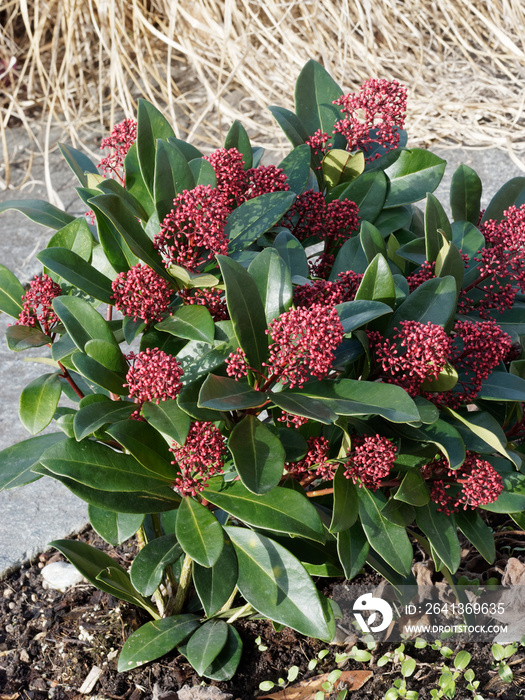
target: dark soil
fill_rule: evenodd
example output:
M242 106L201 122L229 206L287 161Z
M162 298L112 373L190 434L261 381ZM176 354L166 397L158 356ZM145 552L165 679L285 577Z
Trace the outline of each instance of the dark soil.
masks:
M184 686L200 686L201 680L181 655L174 652L144 667L120 674L116 671L118 652L128 635L148 619L140 610L97 590L89 584L80 584L63 593L42 588L41 570L45 564L63 557L54 551L39 556L37 561L21 568L0 583L0 700L78 700L89 697L98 700L177 700L177 691ZM237 675L227 683L210 683L234 698L249 700L263 694L259 689L260 682L286 677L287 669L295 664L300 670L297 681L337 669L334 654L349 651L352 645L332 646L306 638L289 629L276 633L270 623L258 621L237 621L236 626L244 642L244 652ZM484 700L495 697L512 700L525 697L525 649L520 646L510 661L515 680L511 683L500 683L489 644L466 643L461 646L451 644L455 653L462 647L472 654L470 665L479 683L478 692ZM365 663L347 661L340 667L344 670L370 670L374 675L359 689L348 694L351 700L382 700L385 693L401 675L399 664L378 667L376 662L384 654L397 648L397 644L380 643L372 652L372 661ZM418 691L420 700L430 700L432 688L437 688L442 665L447 661L440 652L429 647L418 649L408 642L405 651L417 660L416 673L407 679L407 688ZM129 566L134 556L134 543L126 543L116 549L108 547L90 528L78 538L111 553L124 566ZM496 567L488 572L501 577L509 551L509 542L515 546L524 545L513 535L497 537L498 555ZM104 671L91 693L80 694L79 690L94 665ZM455 699L474 698L461 677L457 682ZM308 663L325 647L330 651L312 672L308 670ZM466 552L466 567L475 570L477 562L475 552ZM260 636L266 650L260 652L254 640ZM320 586L329 586L330 582L320 579ZM366 583L376 574L368 574Z

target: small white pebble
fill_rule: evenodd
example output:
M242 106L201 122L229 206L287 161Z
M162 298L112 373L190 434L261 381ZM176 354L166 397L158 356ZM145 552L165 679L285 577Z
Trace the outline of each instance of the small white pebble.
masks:
M42 574L43 580L42 585L45 590L50 588L65 592L68 588L84 581L84 578L71 563L63 562L54 562L45 566L42 570Z

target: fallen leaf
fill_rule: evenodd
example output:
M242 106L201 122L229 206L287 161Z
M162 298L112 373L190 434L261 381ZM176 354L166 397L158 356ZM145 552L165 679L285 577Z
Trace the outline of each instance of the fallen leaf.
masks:
M502 580L502 585L505 586L512 585L525 584L525 565L518 559L514 557L509 557Z
M275 693L263 696L259 696L258 700L310 700L317 691L322 690L322 684L328 681L329 674L323 674L289 686ZM342 673L337 682L337 687L341 689L345 688L350 691L358 690L373 675L372 671L347 671Z

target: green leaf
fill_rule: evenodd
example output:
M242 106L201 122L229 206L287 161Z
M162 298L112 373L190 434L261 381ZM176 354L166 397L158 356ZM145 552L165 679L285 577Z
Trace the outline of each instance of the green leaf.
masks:
M480 250L485 246L485 239L477 227L473 224L469 222L455 222L452 224L453 240L456 247L464 254L468 255L469 259L470 259Z
M290 391L285 391L268 395L273 404L290 414L300 416L326 424L334 423L337 419L337 414L325 402L314 399L299 393L294 393Z
M353 154L345 150L337 149L332 149L327 152L322 161L322 169L325 181L329 189L341 183L352 181L363 172L365 165L365 160L363 152L359 151Z
M525 401L525 379L505 372L494 371L490 375L483 383L478 395L479 398L487 400L512 401Z
M438 408L431 402L419 396L417 396L413 399L418 409L420 416L420 422L427 424L432 424L436 422L440 416Z
M330 199L335 198L342 200L348 199L356 203L359 209L359 214L361 221L367 221L373 223L381 212L386 201L388 188L388 182L387 178L383 172L379 170L365 172L347 185L342 184L334 188L330 193Z
M238 587L245 599L264 616L293 628L301 633L328 641L333 637L329 630L319 595L310 577L300 562L284 548L261 534L237 527L226 527L226 531L232 540L238 557L239 571Z
M219 681L225 681L229 680L234 676L240 661L243 647L241 637L232 625L228 625L228 637L225 645L221 651L208 668L204 670L202 675L208 678Z
M269 106L268 108L289 140L295 148L301 145L307 140L309 135L301 121L293 112L285 108L277 106Z
M286 182L289 186L291 191L298 195L304 191L307 185L310 172L311 151L309 146L303 143L294 148L277 166L283 170L287 178Z
M268 401L265 394L254 390L245 382L236 380L232 378L219 376L210 374L203 383L199 396L198 403L199 407L209 408L221 411L242 410L261 406Z
M117 344L108 324L104 319L92 306L82 299L78 297L68 296L59 296L54 299L52 304L53 309L60 319L69 335L77 347L82 351L84 351L86 343L94 339L105 341L116 346Z
M257 255L249 266L248 271L255 282L265 309L266 320L269 323L283 313L289 310L292 303L293 294L290 270L278 252L271 248L266 248Z
M361 300L357 301L343 302L335 307L346 334L359 328L369 322L387 314L392 313L392 308L386 304L378 301Z
M193 174L186 159L180 150L171 142L158 139L156 143L156 157L154 183L154 195L156 211L161 222L173 208L173 201L176 196L186 190L191 190L195 185Z
M37 328L20 325L12 325L7 327L6 332L6 339L8 347L11 351L19 352L28 349L52 344L52 339Z
M165 441L159 439L159 433L148 423L144 421L128 420L122 420L108 427L105 431L113 437L141 464L147 469L167 479L174 479L176 475L175 469L171 463L173 455L169 451L168 446Z
M137 218L146 223L150 220L151 213L143 207L141 201L136 198L133 194L116 180L110 178L104 180L98 184L97 189L104 193L116 194L133 214Z
M357 380L344 379L337 381L325 380L318 382L310 382L301 389L287 392L287 396L308 396L322 401L338 415L380 415L392 422L401 423L418 421L419 413L415 404L408 394L400 387L394 385L375 382L365 382ZM279 395L273 395L273 399Z
M178 148L182 153L188 162L197 158L201 158L203 155L196 147L189 143L183 140L176 137L169 137L168 142L172 144Z
M52 373L43 375L30 382L21 392L19 406L19 414L21 422L28 432L34 435L38 433L42 430L50 423L54 416L62 391L59 373Z
M453 277L448 276L443 278L429 279L413 291L394 313L390 321L387 333L392 333L395 328L399 326L400 322L406 320L413 320L425 324L429 322L446 328L451 323L456 311L456 283Z
M360 236L361 244L366 255L368 262L371 263L378 254L383 255L386 259L387 255L387 250L385 242L381 233L374 225L367 221L362 221L360 229Z
M77 287L91 296L108 304L112 304L112 293L111 280L99 272L91 265L74 252L64 248L55 247L46 249L37 254L37 258L45 267L50 269L72 285Z
M184 553L174 534L168 534L154 539L146 544L138 553L134 560L130 569L130 575L133 586L143 595L147 597L153 595L162 580L164 570L167 566L172 564Z
M268 342L266 332L265 310L254 279L244 270L240 264L224 255L216 255L218 260L226 287L226 298L228 309L236 336L240 346L246 354L248 364L256 370L261 371L268 354Z
M287 191L264 193L263 194L247 201L242 204L230 214L225 230L225 234L229 240L228 250L230 255L244 250L279 221L288 210L296 198L296 193Z
M382 254L377 254L367 268L365 272L355 296L355 300L379 301L393 307L395 300L395 284L388 263Z
M479 218L481 204L482 186L481 180L475 171L467 165L462 164L457 168L452 177L450 192L450 205L453 217L455 221L468 221L476 226Z
M455 279L458 295L461 290L465 274L465 264L461 254L453 242L445 241L440 249L436 259L435 270L436 277L444 277L450 275Z
M102 194L90 199L89 202L92 207L104 214L134 255L145 263L162 277L170 281L170 277L165 268L161 257L147 234L136 219L134 215L121 198L114 194Z
M436 261L442 245L442 236L440 231L442 231L447 241L452 241L452 229L446 213L438 199L430 193L427 194L424 223L425 230L426 258L429 263Z
M296 276L309 277L309 270L308 263L305 251L303 247L296 237L289 230L283 229L276 237L274 243L274 247L277 251L290 271L292 277Z
M113 596L131 603L139 605L150 612L152 611L156 614L152 607L133 587L127 573L115 560L105 553L80 541L68 540L56 540L48 544L60 551L77 569L85 578L97 588ZM113 582L109 580L104 581L98 576L111 570L120 577Z
M368 265L367 259L361 244L359 237L355 236L349 239L344 243L336 257L330 276L330 281L336 281L339 273L351 270L360 274L364 273Z
M427 504L416 509L416 521L418 526L427 537L433 549L448 568L452 574L458 569L461 558L461 550L457 534L457 527L453 518L437 510L437 504L430 500Z
M351 580L361 571L366 561L369 552L370 546L360 522L356 521L349 529L342 531L337 534L337 546L339 559L343 568L346 579Z
M31 199L18 201L14 200L0 203L0 213L12 209L16 210L23 214L31 220L46 227L57 230L75 220L75 217L68 214L67 213L43 200L34 200Z
M394 570L403 575L408 575L411 570L413 555L412 547L404 528L388 520L381 512L386 503L386 499L381 492L374 493L365 487L357 489L359 501L359 510L362 527L371 546Z
M400 148L375 161L373 167L386 167L384 171L389 180L389 189L383 208L391 208L416 202L424 198L428 192L433 192L439 184L445 171L446 161L427 150L416 148L412 149Z
M128 395L129 389L125 386L126 380L126 375L122 373L120 374L108 369L92 358L77 350L71 357L72 362L80 374L90 381L103 388L117 395Z
M84 217L78 218L55 233L49 241L46 248L65 248L70 250L86 261L90 260L94 244L94 240L87 223Z
M144 182L150 194L154 195L154 183L156 156L156 145L157 139L167 139L175 136L173 129L155 106L143 99L139 99L138 104L137 131L137 137L136 141L137 153L140 169Z
M437 445L444 454L448 460L450 469L457 469L463 464L466 455L464 442L458 431L448 423L443 420L439 419L435 423L417 428L409 426L404 426L400 428L401 434L411 439L422 442L430 442Z
M96 219L98 233L100 244L106 258L116 273L126 272L133 266L139 262L139 258L132 252L114 225L105 214L95 208L93 209ZM88 199L88 205L92 206L90 201L91 197L99 195L91 195Z
M0 264L0 310L12 317L18 319L19 315L22 310L22 298L25 294L25 290L15 275L6 267Z
M235 148L243 157L245 171L253 167L252 158L252 149L248 135L242 124L237 120L235 120L232 125L225 139L225 148L230 149Z
M357 488L351 479L345 478L344 473L345 469L344 465L339 465L333 480L334 493L333 494L334 502L330 527L330 532L337 533L347 530L353 525L357 518L358 514L358 505Z
M504 213L509 207L514 205L518 207L525 202L525 177L517 177L511 179L502 186L491 200L482 217L482 222L493 220L499 221L503 219Z
M331 124L327 124L326 118L320 110L320 105L330 105L342 95L342 90L323 67L317 61L309 60L302 69L297 79L295 89L295 110L298 118L310 136L318 130L331 132L333 127L333 119Z
M235 466L242 482L250 491L256 494L265 494L277 486L283 473L285 457L285 450L278 437L273 433L255 415L246 415L234 428L229 439L228 446L232 454Z
M198 596L208 617L215 615L227 601L237 585L238 573L238 567L237 558L231 541L226 534L223 549L218 559L212 567L204 567L194 562L193 573L193 579Z
M415 469L406 473L399 487L394 495L394 499L416 506L424 506L430 501L430 495L420 472Z
M302 494L287 488L277 487L268 493L261 495L253 494L240 481L223 485L222 480L211 479L206 490L206 497L210 502L229 513L234 517L252 526L303 537L324 543L325 539L325 534L323 526L315 508Z
M184 497L179 507L176 524L176 536L185 553L202 566L211 567L216 563L222 551L224 544L224 532L216 517L208 509L193 498Z
M151 402L145 403L142 408L141 413L148 423L161 433L176 441L179 445L183 445L189 432L190 424L190 417L178 405L176 400L169 399L158 404Z
M133 669L163 656L187 639L200 625L199 616L191 614L182 614L148 622L142 626L128 637L122 649L118 662L118 671L122 673Z
M137 408L136 404L122 401L118 401L104 400L89 404L79 409L75 416L73 426L76 440L79 441L91 435L104 426L128 418Z
M490 527L486 524L477 511L467 510L460 510L454 514L455 520L458 527L465 536L490 565L494 562L496 553L493 532Z
M84 349L88 356L93 359L106 368L111 370L117 373L126 374L129 368L129 366L119 346L100 339L94 339L87 342Z
M205 306L195 305L185 305L167 318L161 322L156 324L154 328L185 339L202 341L212 343L214 338L215 328L213 319L209 311Z
M195 669L198 675L202 676L204 672L216 658L226 644L228 637L228 625L222 620L214 619L208 621L196 630L190 638L186 646L186 655L188 660Z
M99 174L96 166L85 154L71 146L67 146L66 144L59 143L58 145L61 153L71 169L76 176L83 187L88 187L88 180L85 173Z
M139 514L117 513L90 505L88 507L89 519L92 527L105 541L114 546L119 545L134 535L142 524L144 518L144 514Z
M467 412L455 411L447 407L446 412L458 422L457 429L462 435L468 449L477 451L490 453L494 450L513 461L511 456L506 450L507 440L504 432L496 419L486 412ZM481 440L483 444L469 442L468 438L468 434L461 430L462 425L472 434Z
M211 163L204 158L200 157L190 161L189 166L194 178L195 186L199 185L210 186L214 188L217 186L217 177L214 169Z
M525 510L525 477L521 474L513 472L501 473L504 489L495 502L485 505L479 507L485 510L497 513L513 513ZM494 462L494 458L488 460Z
M0 451L0 490L7 490L30 483L41 477L33 472L32 468L38 464L40 458L47 448L64 439L62 432L48 434L23 440L12 446Z

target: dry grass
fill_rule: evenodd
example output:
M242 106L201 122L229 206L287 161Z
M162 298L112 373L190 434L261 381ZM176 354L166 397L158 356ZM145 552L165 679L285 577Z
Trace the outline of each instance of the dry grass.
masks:
M240 118L257 144L274 148L281 135L265 106L272 103L292 107L293 84L302 65L311 57L321 61L346 90L354 89L369 76L396 78L409 88L409 131L412 143L456 141L469 146L495 146L518 151L525 148L524 126L525 30L525 4L520 0L229 0L0 0L0 140L4 162L0 187L12 185L8 166L13 158L6 129L8 125L23 124L37 151L48 151L57 124L67 133L60 138L85 146L116 120L133 114L137 96L143 95L163 109L177 126L180 135L204 147L218 147L233 119ZM46 125L39 140L33 135L36 123Z

